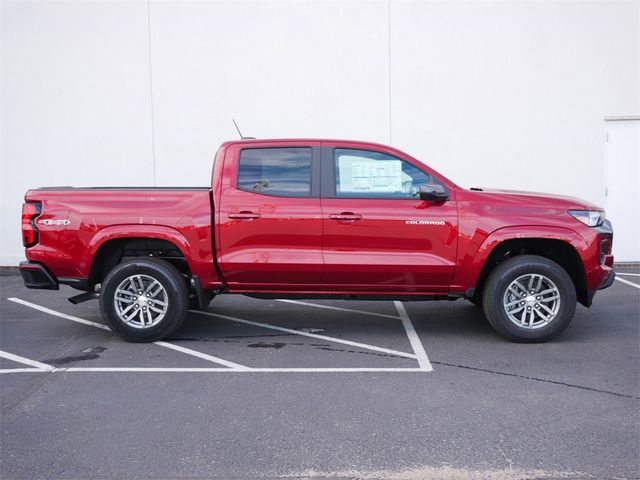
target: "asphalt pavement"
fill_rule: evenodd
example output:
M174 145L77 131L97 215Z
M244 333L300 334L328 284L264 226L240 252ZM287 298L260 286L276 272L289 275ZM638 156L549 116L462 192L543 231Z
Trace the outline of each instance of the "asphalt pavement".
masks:
M27 291L17 275L0 276L0 476L4 479L239 479L258 478L343 479L546 479L557 478L624 479L640 478L640 268L619 268L619 282L597 294L591 310L578 305L574 321L563 335L545 344L518 344L505 341L491 329L478 308L467 302L361 302L327 301L287 302L224 295L213 300L206 313L193 312L172 339L154 344L133 344L122 341L105 328L95 300L75 306L66 301L75 292L65 286L59 291Z

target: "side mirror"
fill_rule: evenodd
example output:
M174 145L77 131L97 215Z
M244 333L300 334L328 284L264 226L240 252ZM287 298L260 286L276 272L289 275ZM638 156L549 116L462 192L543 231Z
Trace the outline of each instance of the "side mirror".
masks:
M418 193L421 200L429 201L434 202L443 202L449 200L450 196L448 192L442 184L436 183L432 183L428 184L423 184L419 186L419 191Z

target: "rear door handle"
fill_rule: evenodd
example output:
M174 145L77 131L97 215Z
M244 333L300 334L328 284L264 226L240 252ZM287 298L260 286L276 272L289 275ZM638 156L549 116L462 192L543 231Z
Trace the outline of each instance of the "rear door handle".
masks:
M256 219L260 218L260 214L248 211L240 211L242 212L234 213L230 213L228 214L228 218L233 219L240 219L247 220Z
M329 217L330 219L340 221L353 221L362 219L362 215L358 214L355 214L351 212L343 212L339 214L330 214Z

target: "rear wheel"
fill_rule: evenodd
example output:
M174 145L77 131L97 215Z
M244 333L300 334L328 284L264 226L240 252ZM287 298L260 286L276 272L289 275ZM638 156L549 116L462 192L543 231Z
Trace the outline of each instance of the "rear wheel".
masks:
M103 317L114 332L126 340L136 342L150 342L165 338L178 329L186 317L188 306L188 289L184 278L174 266L163 260L142 258L124 262L116 266L103 281L100 293L100 306Z
M575 313L576 293L572 280L564 269L556 263L546 258L533 255L521 255L505 261L496 267L488 278L483 294L483 306L486 317L495 330L504 337L517 342L543 342L551 339L563 332L569 325Z

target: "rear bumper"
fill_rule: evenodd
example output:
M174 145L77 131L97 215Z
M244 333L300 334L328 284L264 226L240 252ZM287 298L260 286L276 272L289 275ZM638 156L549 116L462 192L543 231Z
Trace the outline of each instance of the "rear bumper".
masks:
M19 270L26 287L32 289L38 289L59 290L59 283L55 276L48 271L46 267L40 264L26 261L19 264Z

